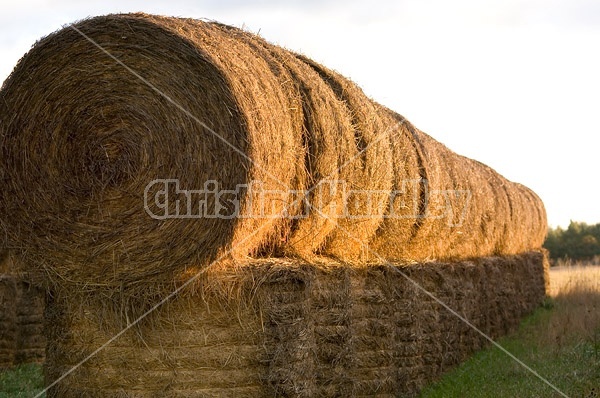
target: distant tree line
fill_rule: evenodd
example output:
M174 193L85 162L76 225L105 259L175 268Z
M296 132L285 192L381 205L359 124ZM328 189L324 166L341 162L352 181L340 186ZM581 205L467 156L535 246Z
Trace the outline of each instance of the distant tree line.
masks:
M591 225L581 222L576 222L572 221L566 230L559 227L549 230L548 235L543 245L550 253L551 259L569 259L577 261L582 261L589 260L600 255L600 224Z

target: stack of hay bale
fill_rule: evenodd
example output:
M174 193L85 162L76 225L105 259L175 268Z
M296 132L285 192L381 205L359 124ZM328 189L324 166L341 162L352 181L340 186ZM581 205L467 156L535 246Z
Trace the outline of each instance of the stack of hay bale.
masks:
M0 369L9 368L15 365L35 362L39 363L44 362L46 342L44 331L44 292L38 287L32 285L23 277L9 272L13 268L6 252L0 254Z
M0 277L0 368L3 369L13 366L15 360L16 342L16 286L14 278L10 275L2 274Z
M382 395L415 393L423 384L485 343L480 336L424 291L430 292L493 338L507 331L544 297L544 255L539 252L547 228L542 201L526 187L509 181L479 162L457 155L393 112L368 99L352 82L311 60L268 43L254 35L218 23L136 14L102 16L78 22L39 41L17 66L0 91L1 208L9 241L19 242L22 268L53 294L47 309L47 378L50 396L130 396ZM179 287L177 294L154 311L153 306Z
M43 363L45 358L46 340L44 329L45 296L43 290L25 280L19 279L17 282L17 297L16 316L17 332L16 341L15 364L30 363Z

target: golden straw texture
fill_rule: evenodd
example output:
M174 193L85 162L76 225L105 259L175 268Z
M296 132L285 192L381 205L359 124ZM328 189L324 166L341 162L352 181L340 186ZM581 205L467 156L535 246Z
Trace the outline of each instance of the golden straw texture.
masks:
M0 90L0 206L3 210L2 229L29 271L37 270L56 286L78 286L88 289L141 289L149 283L177 280L230 250L234 259L286 256L308 259L319 254L357 264L365 260L420 261L514 254L541 247L547 226L543 204L529 189L508 181L487 166L456 154L410 124L405 118L369 100L355 84L314 61L271 44L250 33L214 22L133 14L91 17L43 38L24 56ZM186 195L183 190L203 192ZM200 215L192 218L173 215Z
M521 317L533 311L545 297L544 256L537 251L520 255L482 258L472 261L355 267L325 259L310 263L291 259L263 259L227 267L204 278L190 290L186 290L116 339L52 388L48 397L148 397L165 396L169 397L376 396L415 396L422 387L487 343L484 338L406 279L411 278L494 339L517 327ZM53 382L128 325L140 309L121 305L96 294L81 294L70 292L67 296L57 295L48 304L48 356L45 367L47 383Z

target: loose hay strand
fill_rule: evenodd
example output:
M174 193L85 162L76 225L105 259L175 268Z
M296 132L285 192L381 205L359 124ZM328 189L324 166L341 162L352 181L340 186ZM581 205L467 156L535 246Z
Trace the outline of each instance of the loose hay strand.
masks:
M534 309L545 296L542 252L530 252L515 256L491 257L462 262L401 265L390 263L359 268L325 258L310 262L281 258L263 259L221 268L197 280L200 284L189 285L165 306L150 314L89 360L49 390L49 396L75 396L93 391L98 397L112 396L116 390L148 396L158 393L171 396L251 393L247 395L266 396L293 394L305 396L338 394L383 396L396 394L413 395L427 382L486 343L517 327L521 317ZM52 334L47 369L49 378L92 353L94 348L121 329L122 314L101 296L93 295L77 301L72 294L55 298L49 305L49 326ZM226 289L215 287L214 281L225 281ZM525 295L521 287L524 283L530 293Z
M279 48L249 33L217 23L139 14L123 14L86 19L43 39L22 59L0 91L0 177L6 188L0 194L6 237L32 283L53 289L54 297L48 308L50 342L47 368L49 394L56 396L153 394L246 395L344 395L414 393L428 377L453 364L481 343L436 308L449 300L465 310L474 301L495 302L493 315L472 311L481 323L480 334L499 335L543 298L542 255L526 253L541 246L547 228L542 201L526 187L508 181L485 165L452 152L397 114L368 99L354 83L306 57ZM216 190L236 191L238 203L229 202L220 217L151 219L148 212L162 210L157 201L144 209L142 193L160 194L147 183L165 178L179 181L164 192L177 197L179 189L201 189L209 184ZM452 352L441 352L439 323L465 332L466 343L448 340ZM420 290L393 276L398 267L423 278ZM414 199L407 217L390 217L394 211L407 211L405 204L392 203L393 191ZM236 189L258 181L269 194L263 204L255 191ZM515 303L494 300L492 284L496 282ZM398 379L398 356L409 361ZM324 183L330 176L345 184L331 188ZM204 204L209 211L221 203L211 197ZM130 360L131 374L123 370L123 358ZM414 308L416 323L411 323L407 306ZM465 198L458 193L468 193L468 211L462 212ZM188 199L192 208L200 207L200 198ZM471 285L455 291L463 277ZM511 304L518 307L513 314L506 313ZM171 306L158 309L176 295ZM220 352L229 345L229 359ZM265 209L270 217L255 217ZM170 293L153 307L150 303ZM79 378L65 378L74 371ZM111 346L119 338L125 343Z
M145 285L182 278L189 269L201 268L232 247L235 259L288 255L308 259L321 254L357 264L369 257L342 229L371 245L387 260L463 259L496 254L514 254L540 247L546 230L543 202L523 186L508 181L486 166L458 155L411 125L401 116L368 99L354 83L306 57L279 48L249 33L217 23L139 14L121 14L86 19L43 38L24 56L0 90L0 117L3 189L0 198L8 246L24 254L21 258L52 287L81 286L115 292L124 288L143 290ZM237 193L238 207L229 202L223 210L239 217L152 219L143 205L145 189L151 181L167 178L180 182L166 190L171 198L184 199L175 189L200 190L215 180L215 189L232 191L258 180L269 194L260 206L256 191L242 190ZM468 192L472 197L463 215L464 197L455 193ZM263 225L268 225L249 242L243 238ZM202 199L195 197L189 201L192 209L198 209ZM323 180L329 177L343 184L332 187ZM206 207L214 210L217 203L210 196ZM398 202L390 203L391 192L399 192ZM159 187L153 187L148 193L153 200ZM392 209L405 213L392 218ZM150 211L161 211L150 201ZM266 209L268 217L255 217ZM173 213L175 202L166 207Z

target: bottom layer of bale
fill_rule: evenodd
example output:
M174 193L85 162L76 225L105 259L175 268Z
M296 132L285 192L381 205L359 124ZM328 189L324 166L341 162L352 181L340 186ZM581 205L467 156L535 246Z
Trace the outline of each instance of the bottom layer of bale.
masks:
M18 364L35 362L40 363L44 361L46 344L44 332L44 315L45 295L43 291L34 287L12 274L1 274L0 279L0 368L8 368Z
M13 366L15 360L17 328L16 319L16 292L17 290L15 278L10 275L0 275L0 369L8 368Z
M17 284L17 301L16 314L17 332L16 341L15 364L32 363L42 363L45 359L46 341L44 330L45 292L40 289L35 287L24 281L19 281Z
M517 327L520 319L538 306L545 296L544 268L547 263L542 253L530 252L518 256L486 258L463 262L376 266L355 269L336 263L308 264L293 260L260 260L236 267L234 271L219 271L205 278L200 286L169 301L140 322L131 326L137 314L128 306L119 307L106 299L90 297L86 300L57 296L48 304L46 313L49 342L45 372L48 385L71 371L48 391L48 397L244 397L267 396L414 396L427 383L488 343L482 336L424 291L430 293L493 339ZM116 336L127 325L132 327Z

